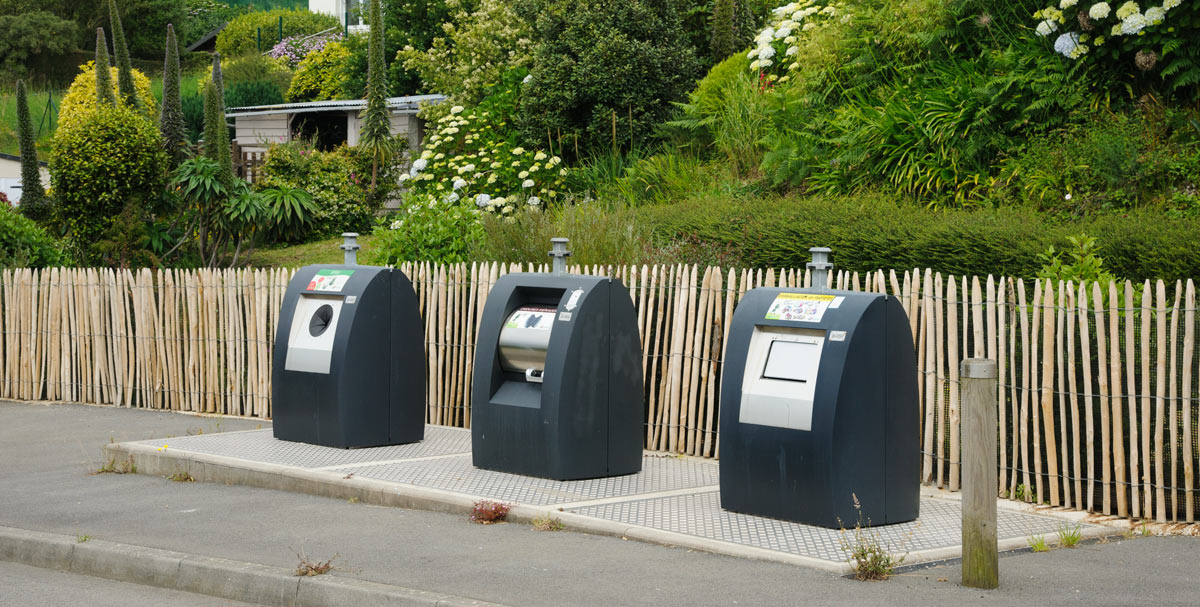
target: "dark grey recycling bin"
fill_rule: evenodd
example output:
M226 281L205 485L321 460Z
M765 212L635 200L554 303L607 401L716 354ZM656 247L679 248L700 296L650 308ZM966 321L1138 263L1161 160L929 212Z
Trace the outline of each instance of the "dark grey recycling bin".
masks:
M500 277L488 297L477 338L472 395L472 451L474 466L486 469L559 480L585 479L635 473L641 470L643 398L640 341L631 297L620 281L602 277L561 274L514 273Z
M408 278L398 269L351 265L311 265L298 270L287 287L280 315L273 356L272 399L274 436L279 439L342 448L366 447L417 442L423 439L425 406L424 333L415 293Z
M831 290L760 288L747 292L734 313L726 347L720 406L720 500L726 510L833 528L854 526L858 522L857 497L863 518L877 525L916 520L919 509L919 448L916 362L909 322L899 301L887 295Z

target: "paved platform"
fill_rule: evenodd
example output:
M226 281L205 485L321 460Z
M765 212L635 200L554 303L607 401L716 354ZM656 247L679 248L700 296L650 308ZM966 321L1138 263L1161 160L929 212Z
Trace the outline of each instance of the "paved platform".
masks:
M477 469L471 465L469 430L428 425L424 442L412 445L346 450L275 440L270 429L117 443L106 447L114 456L133 459L141 473L161 475L189 472L196 480L249 485L360 500L369 503L467 513L476 500L489 499L513 504L510 520L525 521L551 513L571 529L692 548L722 554L805 565L841 573L848 572L846 539L840 531L723 511L718 503L719 473L716 461L646 453L641 473L613 478L562 482ZM906 555L905 565L961 557L960 506L957 495L926 488L922 491L921 517L915 522L871 528L890 552ZM1034 535L1054 544L1060 529L1079 524L1083 537L1112 534L1112 528L1085 523L1075 513L1030 511L1025 505L999 500L998 531L1002 550L1024 548Z

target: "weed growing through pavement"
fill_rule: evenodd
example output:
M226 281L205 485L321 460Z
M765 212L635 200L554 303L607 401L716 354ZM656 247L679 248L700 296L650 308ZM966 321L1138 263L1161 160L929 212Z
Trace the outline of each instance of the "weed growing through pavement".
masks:
M1142 537L1148 537L1153 535L1153 531L1149 528L1147 522L1143 521L1139 529L1139 532Z
M532 521L533 528L538 531L560 531L564 529L564 526L560 519L552 517L548 514L537 517L535 517Z
M852 494L854 508L858 513L858 519L852 533L852 538L847 537L847 530L842 526L839 539L842 549L849 553L848 560L855 573L855 578L859 580L884 580L890 577L895 567L901 564L905 559L904 555L898 557L891 554L877 531L871 529L869 519L865 519L857 496ZM839 520L839 526L843 522Z
M109 458L108 461L92 473L93 475L110 473L117 474L137 474L137 468L131 456L129 458L119 463L115 458Z
M1072 525L1060 524L1057 532L1060 545L1067 548L1071 548L1075 546L1080 542L1082 535L1081 526L1078 524Z
M326 574L335 568L332 563L341 555L335 553L332 557L323 562L310 560L303 550L300 550L295 553L299 559L299 563L295 571L296 576L308 577Z
M177 482L194 482L195 478L185 471L179 471L172 474L167 477L170 480Z
M504 521L512 505L500 502L496 502L489 500L480 500L474 504L473 512L469 520L481 524L491 524Z
M1046 552L1050 549L1046 542L1044 535L1036 535L1028 537L1027 541L1033 552Z
M360 501L359 497L355 496L348 499L348 503L352 504L356 504L360 502Z
M84 543L90 540L92 536L88 535L77 535L76 539L77 543Z

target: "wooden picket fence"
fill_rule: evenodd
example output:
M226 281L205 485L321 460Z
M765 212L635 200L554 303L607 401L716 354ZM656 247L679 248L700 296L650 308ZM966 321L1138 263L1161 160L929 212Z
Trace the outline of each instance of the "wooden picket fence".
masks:
M956 277L917 271L831 274L829 287L887 293L900 299L907 312L917 352L921 407L922 481L958 491L960 483L958 361L970 357L996 358L1001 380L998 387L999 494L1011 498L1135 518L1193 522L1196 516L1199 358L1196 351L1196 297L1194 281L1086 284L987 277ZM0 398L64 401L270 418L270 369L276 319L291 270L203 270L20 269L0 271ZM691 266L572 267L573 272L614 276L626 284L635 303L642 346L646 405L645 442L647 449L718 458L718 410L724 342L735 305L747 290L760 286L809 286L810 276L803 270L741 270ZM415 283L426 327L428 422L469 427L474 344L484 302L496 279L521 265L409 263L400 267Z

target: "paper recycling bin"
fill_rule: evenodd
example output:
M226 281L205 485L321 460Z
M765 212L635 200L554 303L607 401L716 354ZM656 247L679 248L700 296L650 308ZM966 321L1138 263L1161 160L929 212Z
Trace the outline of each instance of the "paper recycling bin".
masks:
M735 310L727 342L720 405L720 498L723 509L832 528L851 528L859 522L853 499L859 501L864 522L877 525L914 520L919 510L919 450L916 358L908 319L898 299L880 294L819 289L758 288L748 291Z

